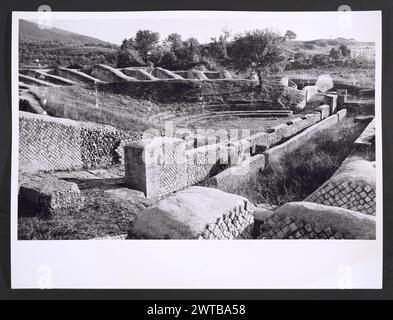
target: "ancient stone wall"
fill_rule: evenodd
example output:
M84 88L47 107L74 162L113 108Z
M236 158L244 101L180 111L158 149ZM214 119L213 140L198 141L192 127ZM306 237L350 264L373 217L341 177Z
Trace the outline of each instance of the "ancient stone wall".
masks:
M106 167L111 165L118 160L115 150L122 139L133 139L132 133L120 131L110 126L84 122L79 122L67 119L57 118L23 112L20 112L19 121L19 157L21 168L25 167L26 169L34 171L74 170L90 168Z

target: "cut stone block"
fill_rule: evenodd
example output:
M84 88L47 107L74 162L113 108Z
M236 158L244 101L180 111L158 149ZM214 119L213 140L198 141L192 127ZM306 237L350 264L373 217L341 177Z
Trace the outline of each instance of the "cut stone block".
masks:
M167 194L181 189L187 186L187 182L186 149L186 142L180 139L165 137L157 137L150 139L145 139L129 144L124 147L125 157L125 182L126 186L136 190L142 191L149 198L159 198Z
M176 194L141 212L134 221L130 222L129 238L166 239L223 239L250 238L254 220L253 214L254 210L254 206L245 198L215 189L200 187L192 187Z
M31 212L41 216L49 218L49 217L60 214L65 210L79 210L83 205L83 200L78 186L74 183L61 180L56 178L49 177L34 181L30 181L21 185L19 192L19 197L20 203L23 203L23 208L28 208Z
M330 113L330 109L329 105L323 105L316 107L314 110L320 113L321 115L321 119L324 119L328 117Z
M330 109L330 114L334 114L336 112L337 108L337 95L327 94L324 97L325 104L329 105Z

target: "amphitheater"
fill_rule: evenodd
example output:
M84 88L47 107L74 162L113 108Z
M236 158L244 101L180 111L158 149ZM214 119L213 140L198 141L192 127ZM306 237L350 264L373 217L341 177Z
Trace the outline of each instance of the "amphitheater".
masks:
M70 215L77 217L88 206L87 195L93 189L100 189L100 201L137 204L138 209L127 222L127 233L101 235L95 239L375 239L376 190L375 177L375 163L367 155L375 151L375 125L372 108L349 100L346 88L333 88L327 92L320 92L317 86L297 84L287 78L269 79L263 94L255 91L255 80L238 79L225 70L218 72L192 70L175 72L160 68L132 68L116 69L102 64L85 70L61 68L44 70L22 69L19 76L20 107L19 116L19 216L34 216L43 221ZM315 133L325 129L334 129L347 115L363 123L365 129L336 173L303 201L287 203L279 207L257 204L236 194L236 189L250 179L283 159L309 141ZM133 122L128 125L117 121L124 114L134 121L153 124L148 130L136 129ZM104 109L106 95L119 100L119 109L114 111ZM98 121L84 121L81 116L97 116ZM76 114L73 108L79 102L83 110Z

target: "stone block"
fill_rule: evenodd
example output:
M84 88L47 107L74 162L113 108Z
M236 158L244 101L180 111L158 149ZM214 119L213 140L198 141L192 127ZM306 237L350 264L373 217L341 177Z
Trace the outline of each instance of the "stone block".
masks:
M180 139L164 137L157 137L150 139L145 139L125 145L124 149L125 157L125 183L127 187L141 191L149 198L159 198L167 194L181 189L187 186L186 146L186 142Z
M310 101L318 92L318 87L316 86L305 86L302 90L305 95L306 99L306 102Z
M79 210L83 205L83 200L79 188L75 183L69 182L55 178L49 177L40 179L27 182L21 185L19 191L19 202L23 208L29 210L30 214L35 214L47 218L60 214L65 210Z
M339 121L341 121L346 117L347 113L347 109L341 109L341 110L337 112L338 120Z
M158 239L223 239L228 240L234 238L234 234L242 238L250 238L250 230L254 223L253 215L254 209L253 205L245 198L215 189L199 187L191 187L191 188L181 191L161 201L156 205L146 209L137 216L135 220L130 223L129 234L129 238Z
M322 106L317 106L314 110L320 113L321 117L321 119L324 119L328 117L330 113L330 106L328 105L320 105Z

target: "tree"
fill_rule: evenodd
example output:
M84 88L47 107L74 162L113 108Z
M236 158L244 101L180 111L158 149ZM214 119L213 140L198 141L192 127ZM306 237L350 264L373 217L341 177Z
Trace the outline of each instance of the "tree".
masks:
M236 36L231 48L231 57L237 70L240 71L252 71L256 73L258 77L260 86L262 86L262 76L278 72L284 69L287 63L287 56L284 44L284 38L279 34L269 29L265 29L263 30L257 30Z
M143 62L142 58L136 48L136 43L134 38L128 39L130 40L125 39L117 52L117 67L121 68L124 67L137 66L141 66L145 63Z
M334 61L338 61L342 60L343 56L341 51L337 48L332 48L329 54L330 59Z
M339 50L340 50L342 55L345 59L345 57L350 57L351 55L351 51L348 47L347 45L343 44L339 46Z
M290 30L287 30L284 36L285 39L288 40L295 40L297 38L297 34L294 32Z
M135 44L136 48L138 51L144 62L147 64L149 60L149 56L154 49L155 49L158 44L160 37L159 33L148 30L139 30L136 35L135 40Z
M165 41L169 46L172 52L177 52L175 51L182 47L183 47L183 43L181 35L176 33L169 34Z

